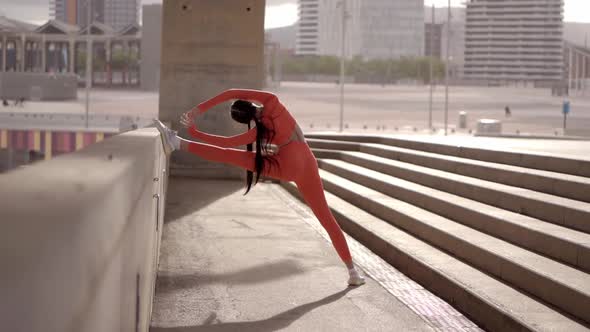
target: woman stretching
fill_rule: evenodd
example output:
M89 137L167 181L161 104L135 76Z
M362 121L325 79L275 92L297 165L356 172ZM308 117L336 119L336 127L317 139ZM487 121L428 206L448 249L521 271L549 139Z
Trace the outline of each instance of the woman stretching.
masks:
M190 135L209 144L190 141L179 137L176 132L164 126L159 120L155 120L156 126L161 133L167 154L176 149L190 152L208 160L234 165L247 170L247 185L246 194L251 189L254 172L258 183L260 175L284 181L294 181L303 197L327 232L338 254L349 270L348 284L356 286L364 284L365 280L355 268L344 235L329 208L326 201L316 159L307 144L300 128L292 116L273 93L255 90L230 89L209 100L202 103L181 116L181 124L189 130ZM243 134L227 137L207 134L196 129L193 120L196 114L203 113L212 107L228 100L237 100L231 105L230 112L233 120L248 125L249 130ZM230 148L247 145L248 151ZM277 152L270 152L271 144L278 148ZM252 152L252 145L256 141L256 152ZM251 122L256 126L250 129Z

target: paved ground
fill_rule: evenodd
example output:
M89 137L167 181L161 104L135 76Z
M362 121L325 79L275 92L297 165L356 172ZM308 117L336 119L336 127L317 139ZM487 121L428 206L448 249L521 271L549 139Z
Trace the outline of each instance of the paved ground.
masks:
M122 116L132 117L134 123L141 127L151 124L158 111L158 102L159 98L157 93L137 90L113 90L93 89L90 95L89 119L91 119L89 124L91 128L96 126L100 127L105 125L104 116L109 116L111 120L118 124L118 118ZM26 113L59 114L64 116L68 114L86 115L85 91L82 89L78 91L78 100L72 101L49 101L39 102L29 101L24 103L23 107L14 107L11 100L9 107L0 106L0 113L13 113L17 115L11 120L14 124L2 123L3 127L16 129L24 127L31 117L23 120L22 115ZM46 116L42 122L37 116L34 122L40 126L44 125L49 128L59 127L60 123L54 125ZM80 118L78 122L67 125L74 127L83 127L86 119ZM102 122L93 119L103 118ZM59 120L55 118L54 122Z
M349 239L354 257L370 276L366 285L356 288L346 288L347 273L332 247L316 230L320 227L308 210L277 185L267 184L257 185L247 196L243 196L243 184L238 182L195 180L172 178L169 186L166 215L152 320L152 332L182 331L186 332L203 331L426 331L434 330L477 331L477 327L451 307L380 260L354 241Z
M520 88L451 87L449 97L449 127L456 127L458 122L458 113L465 110L468 114L468 126L474 129L478 118L489 118L502 120L504 132L515 133L517 129L522 133L540 133L553 135L555 130L561 131L563 124L563 117L561 111L563 97L552 97L547 89ZM400 129L405 126L416 127L420 130L428 127L429 87L423 86L391 86L383 87L372 85L348 85L345 90L345 100L344 121L352 130L375 131L378 126L386 126L386 132L392 132L396 126ZM282 99L307 131L313 123L315 129L337 128L339 124L339 88L334 84L294 83L283 83L277 91ZM590 95L571 98L572 112L568 121L570 128L586 128L590 130ZM438 86L435 91L433 101L433 123L436 128L444 127L444 87ZM509 119L504 117L504 108L507 104L511 107L512 115Z
M526 151L537 153L547 154L585 160L590 160L590 140L586 141L559 140L541 139L492 138L488 137L470 137L467 139L459 135L443 136L421 135L396 135L395 137L421 141L439 143L469 147L485 148L495 150Z
M503 120L504 133L513 134L517 132L553 135L556 131L560 134L563 123L561 108L563 97L552 97L548 89L518 88L450 87L449 127L456 127L459 111L467 111L469 127L473 129L477 120L481 118L491 118ZM429 86L394 86L362 85L346 85L344 121L351 131L377 132L377 126L387 128L378 132L394 133L396 126L400 131L427 128L429 100ZM284 82L276 91L301 124L305 131L325 130L339 127L339 87L333 84ZM128 115L150 119L158 114L158 93L135 90L120 91L95 89L91 94L91 113L100 114ZM0 107L0 112L43 112L84 114L85 110L85 90L79 90L79 100L71 102L27 102L24 108ZM590 130L590 95L571 97L572 111L568 121L569 128L584 128ZM440 128L444 126L444 87L438 86L434 92L433 122L436 127ZM504 118L504 108L508 104L513 112L511 118Z

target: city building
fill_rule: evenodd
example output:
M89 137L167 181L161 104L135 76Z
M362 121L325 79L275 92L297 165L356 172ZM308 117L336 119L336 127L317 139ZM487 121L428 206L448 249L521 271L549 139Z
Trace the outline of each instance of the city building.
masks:
M162 4L152 4L150 5L143 5L142 10L142 20L141 61L140 73L141 79L141 88L145 90L158 91L160 82L161 48L162 14Z
M107 25L112 27L116 30L120 30L132 24L139 24L139 18L140 0L104 0L104 23Z
M78 20L78 11L77 7L78 3L78 0L50 0L50 17L56 20L70 24L75 25Z
M111 27L115 30L120 30L130 25L139 23L139 0L50 0L50 14L52 18L69 24L84 27L88 24L88 13L87 8L89 2L92 4L90 16L92 22L99 22Z
M9 72L62 74L75 74L83 84L86 70L86 42L90 39L92 49L91 66L92 70L91 74L92 84L109 86L116 85L139 85L139 64L141 37L140 26L132 24L120 30L115 30L104 24L96 22L90 26L90 37L86 34L87 28L82 29L78 26L69 24L56 20L51 20L40 26L36 26L3 17L0 17L0 73Z
M105 23L106 16L105 15L105 0L79 0L75 0L77 1L76 10L77 8L76 17L76 22L70 23L68 24L78 25L76 26L84 27L88 25L88 5L89 1L90 1L91 7L90 18L91 22L96 22ZM72 1L70 0L54 0L57 1Z
M424 56L431 56L440 59L442 58L441 51L442 36L443 24L439 23L425 23L425 37Z
M300 20L297 34L296 55L341 55L342 40L342 7L345 3L346 13L346 21L345 52L347 57L361 56L366 59L389 58L399 58L405 56L420 56L424 54L424 11L422 3L414 0L375 0L369 1L353 0L325 0L299 0L300 12Z
M319 55L319 30L320 0L299 0L299 17L300 17L296 35L296 54L301 55Z
M511 1L489 0L469 0L466 5L466 27L464 77L468 79L505 84L513 82L553 82L563 80L564 73L563 30L563 0L543 0Z
M450 12L451 19L449 29L447 29L449 15L449 11L448 7L440 7L434 9L434 19L433 14L432 7L425 7L425 56L433 55L438 58L444 61L447 56L447 42L449 32L450 34L450 46L449 50L450 74L452 78L461 78L464 65L465 23L465 9L458 7L451 7Z

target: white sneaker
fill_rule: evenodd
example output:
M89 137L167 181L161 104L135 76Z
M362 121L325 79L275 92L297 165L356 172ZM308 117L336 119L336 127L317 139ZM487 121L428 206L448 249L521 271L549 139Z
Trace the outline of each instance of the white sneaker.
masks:
M172 130L164 125L160 120L154 119L155 126L161 134L164 150L167 155L168 155L177 148L174 143L178 139L176 136L177 132Z
M349 270L349 276L348 285L351 286L359 286L365 284L365 278L354 268Z

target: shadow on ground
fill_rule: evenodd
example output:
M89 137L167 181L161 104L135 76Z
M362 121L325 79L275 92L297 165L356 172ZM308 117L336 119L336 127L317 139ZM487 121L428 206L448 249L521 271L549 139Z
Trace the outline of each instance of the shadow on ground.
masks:
M212 203L240 190L244 190L244 183L240 181L221 181L198 179L187 177L178 177L176 176L169 179L167 196L166 201L166 210L164 223L173 222L193 213L207 206Z
M216 274L199 273L185 274L169 274L165 271L159 271L157 281L157 293L163 293L184 289L196 288L211 284L237 285L258 284L289 277L294 275L303 273L304 269L299 266L294 260L285 260L279 262L255 266L250 268L228 273Z
M188 332L215 331L219 332L224 331L276 331L287 327L309 312L319 307L336 301L345 296L352 288L348 288L316 301L301 305L263 320L244 322L222 322L216 317L216 313L212 312L208 318L204 321L202 325L194 326L170 327L152 327L149 332Z

